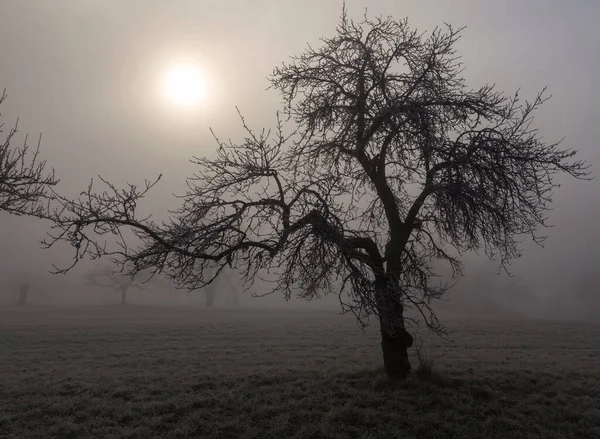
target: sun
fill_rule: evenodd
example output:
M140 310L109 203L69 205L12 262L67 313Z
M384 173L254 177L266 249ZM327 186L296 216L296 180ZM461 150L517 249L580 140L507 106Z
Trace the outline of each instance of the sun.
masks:
M176 65L167 72L165 79L165 90L168 97L177 104L185 106L190 106L198 104L205 98L206 92L206 80L201 70L193 65Z

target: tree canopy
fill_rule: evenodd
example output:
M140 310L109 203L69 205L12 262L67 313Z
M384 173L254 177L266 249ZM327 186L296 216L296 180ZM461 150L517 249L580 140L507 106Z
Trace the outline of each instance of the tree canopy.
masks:
M41 139L40 135L36 149L32 151L28 143L28 139L26 135L22 146L14 146L15 137L18 132L18 122L6 132L4 123L0 123L0 134L4 134L4 140L0 140L0 210L15 215L28 215L38 217L46 216L48 202L52 196L51 187L58 183L53 170L46 172L46 161L41 160L39 156L39 146ZM0 96L0 105L4 102L7 96L5 89Z

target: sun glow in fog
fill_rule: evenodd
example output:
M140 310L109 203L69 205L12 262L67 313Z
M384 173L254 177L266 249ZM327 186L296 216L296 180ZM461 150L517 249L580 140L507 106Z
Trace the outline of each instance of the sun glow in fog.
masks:
M206 80L201 70L192 65L177 65L170 69L167 73L165 80L165 90L168 97L177 104L187 106L195 105L201 102L204 98L206 94Z

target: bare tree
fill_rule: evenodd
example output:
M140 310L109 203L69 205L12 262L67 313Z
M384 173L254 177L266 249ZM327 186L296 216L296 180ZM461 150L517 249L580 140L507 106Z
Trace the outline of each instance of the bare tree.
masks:
M519 239L529 236L539 243L557 172L583 179L590 175L585 162L574 160L575 151L561 148L558 143L545 143L531 125L534 112L548 99L543 92L529 102L522 102L517 94L506 95L489 85L470 90L462 77L463 67L454 49L461 30L448 26L426 35L410 29L406 20L364 18L360 23L348 19L344 12L334 35L275 69L269 81L283 96L285 119L278 116L276 130L252 131L241 117L247 136L239 143L218 140L217 158L193 158L198 167L178 210L162 224L136 216L136 206L154 183L122 190L105 181L107 190L96 193L91 185L78 200L61 198L62 208L54 213L54 231L46 246L60 240L68 241L76 250L74 263L84 256L111 255L119 263L130 264L131 273L146 269L164 272L181 285L194 290L210 283L229 265L241 270L247 287L258 277L273 281L273 291L309 299L334 291L338 292L343 310L354 313L362 326L374 315L380 322L384 367L389 377L405 377L410 370L407 351L414 341L407 329L418 318L439 334L444 332L429 304L449 287L435 280L433 266L443 260L457 277L463 268L458 257L465 251L483 248L489 257L498 257L502 267L519 254ZM140 246L121 241L121 247L100 246L98 236L121 233L126 227L132 229Z
M53 170L46 172L46 162L39 159L40 136L36 149L30 153L27 136L25 136L23 146L14 148L13 143L18 132L18 120L14 127L10 129L5 134L4 141L0 140L0 211L18 215L29 215L39 217L45 216L47 209L44 202L49 199L50 188L58 183ZM4 102L7 96L4 90L0 96L0 104ZM4 133L4 123L0 123L0 133Z
M583 316L586 321L596 321L600 319L600 295L598 294L599 286L599 277L596 271L585 271L578 279L575 286L575 296L579 299L584 311Z
M216 293L216 285L218 285L214 282L204 287L205 297L205 308L213 308L214 306L214 300Z
M204 307L209 309L214 307L214 301L217 294L218 288L221 283L221 279L217 278L214 281L208 284L201 287L200 290L204 295ZM204 276L208 276L213 277L215 276L216 267L212 267L212 272L209 268L205 268Z
M201 290L205 295L205 308L213 308L216 295L226 291L223 290L228 290L231 301L230 305L236 309L239 305L239 299L235 290L230 281L230 276L232 273L227 270L223 270L220 274L213 282L201 288ZM214 276L214 270L212 274L208 269L203 276Z
M132 288L145 289L145 285L141 284L133 279L129 276L114 270L109 267L105 266L89 272L85 276L87 285L113 289L120 292L121 296L120 305L127 305L127 293Z
M233 308L239 308L239 298L236 290L231 283L227 272L222 272L217 279L201 289L205 295L205 308L213 308L216 295L227 292L229 305Z
M171 281L163 276L158 276L146 273L145 277L141 281L147 291L151 291L160 295L163 299L165 298L169 301L171 301L173 297L173 293L175 289Z
M30 286L28 282L24 282L26 283L21 284L19 288L19 298L18 302L19 306L23 306L27 305L28 299L28 292L30 288Z

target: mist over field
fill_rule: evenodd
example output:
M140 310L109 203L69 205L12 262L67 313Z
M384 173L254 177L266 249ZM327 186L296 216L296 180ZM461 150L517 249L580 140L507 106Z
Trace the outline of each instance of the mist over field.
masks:
M468 268L470 274L474 269L479 270L459 280L446 296L434 305L441 317L448 316L468 319L474 316L483 316L527 320L563 320L589 322L597 322L600 318L597 297L594 293L596 286L595 274L588 274L572 286L571 297L567 296L564 290L550 291L536 289L534 284L527 277L498 274L496 268L490 264ZM0 306L13 307L18 303L19 287L25 282L29 283L28 302L31 306L61 307L118 305L121 299L119 291L115 288L89 285L85 277L87 271L80 269L81 275L58 276L43 272L35 273L26 270L18 271L3 271ZM214 287L214 309L244 309L325 310L335 312L340 312L339 296L334 293L315 300L307 301L295 297L288 301L276 294L261 295L270 291L268 282L258 283L246 290L238 274L232 271L216 281ZM179 290L167 283L160 285L145 285L143 276L139 282L144 288L129 290L127 302L132 305L146 305L206 308L206 294L204 290L194 291ZM90 273L98 269L91 264Z
M192 155L212 154L216 147L208 127L230 139L241 135L235 106L248 113L247 120L253 126L272 126L279 99L276 92L265 90L271 69L323 36L330 35L339 16L341 2L307 2L297 5L266 1L255 4L240 2L232 9L218 2L181 1L179 7L141 2L39 2L32 8L30 2L4 1L0 20L5 37L0 42L0 79L9 96L0 109L7 128L19 117L20 136L43 134L41 154L58 173L61 191L74 196L99 174L118 185L128 182L139 183L163 173L163 179L140 206L142 213L152 213L157 220L165 218L168 210L179 205L171 194L183 192L185 180L196 169L187 161ZM599 38L594 19L599 9L595 2L579 1L573 3L532 1L525 4L515 1L499 4L466 0L452 5L440 1L425 5L418 2L346 2L350 16L359 18L367 5L371 15L409 17L411 25L424 32L446 22L467 28L457 46L466 66L465 75L473 86L488 82L508 91L521 86L522 94L529 97L546 84L553 96L534 122L548 141L565 138L565 146L574 147L593 166L600 162L597 141L600 135L594 109L600 97L594 79L600 63L594 54ZM551 316L563 310L570 318L583 318L590 307L599 310L598 302L589 303L578 300L577 282L597 275L600 237L596 223L598 200L598 180L584 184L558 176L561 187L555 190L544 249L525 240L523 257L513 262L511 270L538 303L516 304L521 314ZM10 276L44 277L54 264L67 265L72 254L65 245L40 253L38 242L46 236L47 227L34 220L2 214L0 236L3 243L0 267ZM164 99L161 89L161 76L170 63L188 59L197 60L206 72L211 89L204 103L196 108L177 108ZM494 276L498 266L483 256L466 255L465 290L472 290L473 279L500 290L515 283ZM82 301L88 294L75 289L65 295ZM2 304L10 301L15 288L8 288L0 297ZM503 308L511 300L488 291ZM270 298L256 303L282 304L281 298ZM335 299L320 301L325 307L335 306ZM86 269L77 267L75 279ZM455 289L448 297L462 294Z

